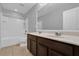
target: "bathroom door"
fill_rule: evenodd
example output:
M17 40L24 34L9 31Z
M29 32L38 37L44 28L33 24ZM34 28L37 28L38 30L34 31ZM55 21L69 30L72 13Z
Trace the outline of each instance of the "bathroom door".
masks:
M24 32L23 23L25 22L21 19L19 19L10 17L2 16L1 21L1 39L2 47L10 46L16 44L23 42L25 42L26 38Z

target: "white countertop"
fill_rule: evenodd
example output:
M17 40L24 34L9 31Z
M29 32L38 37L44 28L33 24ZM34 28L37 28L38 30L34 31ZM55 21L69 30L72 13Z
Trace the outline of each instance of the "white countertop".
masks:
M48 38L49 39L58 41L71 44L79 46L79 36L74 36L68 35L64 35L58 36L60 37L53 35L55 34L45 33L40 33L42 34L36 33L29 33L27 34L35 35L41 37Z

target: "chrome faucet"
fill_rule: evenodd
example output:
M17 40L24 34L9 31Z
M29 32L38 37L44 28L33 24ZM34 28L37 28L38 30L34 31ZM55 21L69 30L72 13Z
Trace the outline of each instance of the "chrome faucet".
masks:
M56 37L57 36L61 36L62 34L62 32L55 32Z

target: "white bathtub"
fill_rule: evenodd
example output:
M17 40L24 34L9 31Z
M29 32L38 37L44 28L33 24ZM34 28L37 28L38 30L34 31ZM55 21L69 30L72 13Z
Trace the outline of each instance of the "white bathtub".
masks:
M16 44L26 42L27 40L27 36L22 37L18 36L14 37L16 36L12 37L7 37L1 38L1 41L0 48L11 46Z

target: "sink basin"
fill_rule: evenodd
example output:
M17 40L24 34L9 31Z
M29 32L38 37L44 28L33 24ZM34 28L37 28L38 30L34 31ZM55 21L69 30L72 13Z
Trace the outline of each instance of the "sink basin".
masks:
M59 36L51 35L46 35L50 37L61 38L65 38L63 36Z

